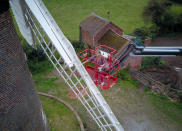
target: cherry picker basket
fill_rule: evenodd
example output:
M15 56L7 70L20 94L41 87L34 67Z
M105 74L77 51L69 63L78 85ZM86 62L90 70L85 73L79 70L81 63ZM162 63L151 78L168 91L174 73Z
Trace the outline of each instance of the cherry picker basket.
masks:
M90 59L96 56L96 52L100 52L100 53L104 59L104 63L103 66L102 66L95 61L90 61L85 64L85 67L88 73L89 73L95 84L103 89L108 89L113 86L113 85L117 83L118 72L119 68L119 61L113 57L113 56L116 51L116 50L112 48L105 45L101 45L97 47L96 46L95 50L91 49L85 49L85 50L80 52L78 55L82 62L88 61Z

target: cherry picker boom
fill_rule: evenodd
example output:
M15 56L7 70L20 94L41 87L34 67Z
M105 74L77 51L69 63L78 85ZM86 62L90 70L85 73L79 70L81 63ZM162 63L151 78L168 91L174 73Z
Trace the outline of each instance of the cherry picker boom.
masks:
M182 47L178 46L137 46L134 44L129 44L117 58L120 62L120 65L121 67L124 62L128 57L129 56L137 56L135 57L140 56L182 56Z

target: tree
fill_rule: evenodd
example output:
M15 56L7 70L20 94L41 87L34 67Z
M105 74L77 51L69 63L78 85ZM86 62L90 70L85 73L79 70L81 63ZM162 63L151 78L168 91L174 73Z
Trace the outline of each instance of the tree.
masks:
M158 35L170 33L182 32L182 13L180 14L179 15L172 12L171 11L170 9L173 3L167 0L159 0L161 1L154 0L150 0L148 4L144 9L143 16L145 22L153 22L151 23L155 26L153 27L158 27L156 31L156 32L160 33Z
M152 21L152 23L157 24L155 25L160 26L162 21L162 17L167 13L172 4L168 1L158 2L160 1L154 0L150 0L148 4L144 9L143 15L144 21Z

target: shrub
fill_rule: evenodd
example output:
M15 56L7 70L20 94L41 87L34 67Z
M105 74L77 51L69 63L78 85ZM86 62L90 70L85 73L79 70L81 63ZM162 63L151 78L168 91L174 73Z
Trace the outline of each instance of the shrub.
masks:
M40 46L36 46L36 48L34 48L27 44L23 44L23 48L25 53L26 53L27 59L31 61L45 61L46 60L46 56Z
M135 35L142 38L142 40L143 40L147 39L145 38L148 37L149 31L147 27L143 27L139 28L136 28L134 32Z
M162 59L159 64L160 65L164 65L165 63L164 59L163 61Z
M129 69L127 67L126 69L120 70L119 70L118 74L118 78L121 78L119 79L127 81L131 80L129 73Z
M154 24L153 25L149 27L149 31L148 36L151 38L156 38L159 34L159 30L160 28Z
M182 13L178 14L175 13L171 11L171 8L174 3L167 0L159 0L161 1L154 0L150 0L148 4L144 9L143 13L143 17L145 22L149 22L153 24L154 26L153 28L151 25L150 33L148 34L147 35L153 38L154 37L157 35L164 35L169 34L182 33ZM172 0L170 1L178 2L181 0Z
M23 43L23 47L24 51L26 54L28 60L27 61L28 66L31 72L34 73L39 73L44 71L52 67L51 63L48 60L46 56L40 46L37 46L36 49L25 43Z
M170 1L180 4L182 4L182 1L180 0L170 0Z
M145 92L150 90L151 89L150 85L146 85L148 86L145 86L144 90Z
M84 43L79 41L73 41L71 42L76 52L80 52L81 51L84 49Z
M153 25L149 27L145 27L137 28L134 30L134 34L142 39L142 43L146 38L150 37L151 38L155 38L159 33L159 28L155 25Z
M27 63L30 70L32 74L41 73L42 72L46 72L52 69L53 67L50 62L51 61L45 60L47 61L34 61L28 60Z
M160 57L143 57L141 66L141 70L146 68L149 67L156 66L160 65L161 60L160 62Z
M179 98L179 100L182 104L182 92L178 92L177 94Z

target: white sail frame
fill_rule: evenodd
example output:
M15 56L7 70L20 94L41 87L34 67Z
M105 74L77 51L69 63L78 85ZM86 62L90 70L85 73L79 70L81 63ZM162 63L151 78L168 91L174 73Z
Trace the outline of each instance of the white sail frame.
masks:
M24 14L29 27L30 27L34 37L36 38L36 44L40 44L45 53L59 74L65 82L75 94L87 111L92 117L97 124L100 130L114 130L123 131L123 128L115 116L107 103L94 83L88 73L83 66L70 42L64 35L54 20L41 0L25 0L26 5L27 7ZM64 63L60 63L63 59ZM77 75L78 72L80 76Z

